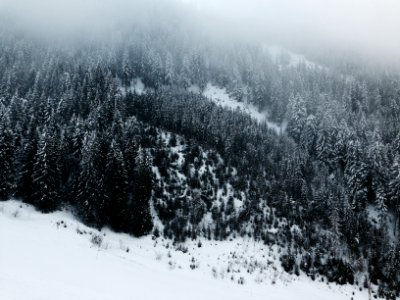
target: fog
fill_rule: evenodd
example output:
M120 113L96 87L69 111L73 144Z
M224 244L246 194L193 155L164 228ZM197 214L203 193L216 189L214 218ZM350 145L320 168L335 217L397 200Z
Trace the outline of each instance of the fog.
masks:
M273 41L295 47L310 47L316 49L337 49L365 54L378 58L398 61L400 57L400 1L393 0L278 0L187 0L183 2L194 4L199 10L211 11L222 19L227 19L236 24L236 30L262 38L265 37Z
M91 36L101 35L105 32L110 32L117 26L122 27L139 22L144 24L162 19L166 22L181 22L189 31L191 27L227 36L254 39L271 43L283 44L288 47L298 48L319 49L326 51L344 50L369 55L373 57L391 61L400 59L400 1L393 0L249 0L0 0L0 14L15 21L18 27L41 34L87 34Z

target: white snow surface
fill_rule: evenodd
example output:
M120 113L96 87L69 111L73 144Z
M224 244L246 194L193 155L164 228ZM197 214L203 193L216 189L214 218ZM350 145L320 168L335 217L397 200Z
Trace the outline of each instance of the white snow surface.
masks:
M165 300L212 299L249 300L258 299L281 300L285 299L316 300L367 299L368 295L350 286L340 286L313 281L305 276L291 276L283 272L276 260L276 249L249 240L239 239L223 242L213 242L202 239L202 245L198 248L198 241L192 241L180 246L188 251L185 253L179 250L170 241L159 238L154 240L150 237L136 238L104 229L100 232L83 225L65 211L48 214L40 214L30 206L14 200L0 203L0 300L37 300L58 299L103 300L126 299L145 300L160 299ZM94 235L104 237L100 247L90 241ZM244 284L238 284L242 277Z
M268 121L268 111L260 112L253 104L249 103L240 102L235 99L229 95L225 88L221 88L210 83L208 83L204 91L203 90L203 95L222 107L235 111L236 110L241 111L242 113L250 115L251 117L259 123L266 123L269 128L273 130L278 134L282 133L285 129L286 125L284 124L279 124Z

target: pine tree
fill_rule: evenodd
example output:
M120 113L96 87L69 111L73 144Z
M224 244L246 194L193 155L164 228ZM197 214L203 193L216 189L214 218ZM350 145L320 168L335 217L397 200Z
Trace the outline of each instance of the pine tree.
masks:
M298 94L290 96L288 105L287 109L288 119L287 131L290 136L297 142L299 142L301 134L307 118L307 111L305 103L304 98Z
M62 195L61 197L63 202L69 203L74 205L75 203L79 177L79 169L81 158L82 144L84 136L84 124L82 119L73 114L65 129L61 133L61 139L60 151L61 155L60 164L62 184L61 191Z
M59 201L60 175L59 162L60 156L56 133L49 128L45 127L40 135L39 139L37 152L34 159L32 178L33 196L33 201L38 208L44 212L49 212L53 211L59 207Z
M359 212L364 209L367 201L368 187L368 175L369 177L368 168L364 159L363 153L361 149L361 145L359 141L355 140L350 142L349 147L349 153L347 158L348 162L345 171L345 175L348 192L353 210L356 212Z
M35 126L36 122L35 117L32 117L28 124L27 132L21 143L21 147L18 158L19 167L17 171L16 177L17 187L16 196L21 198L25 201L29 203L33 203L33 192L34 194L32 180L35 159L38 148L38 144L39 138L38 132Z
M316 126L316 119L313 115L309 115L306 120L304 127L304 129L301 134L300 138L301 146L305 149L312 154L313 154L313 150L315 146L316 142L317 133Z
M101 139L93 132L91 133L87 133L84 139L82 149L82 157L80 167L79 183L77 193L77 198L76 202L78 207L79 214L84 221L95 226L100 227L108 222L107 212L108 204L108 194L106 193L105 178L105 159L102 150Z
M134 186L133 194L134 218L132 226L132 234L139 236L148 233L152 228L152 219L150 211L150 200L152 189L152 172L151 168L152 164L150 153L147 150L140 147L138 150L137 155L135 161L135 166L133 182Z
M386 295L388 299L393 299L397 298L394 295L395 291L398 291L400 284L399 277L400 279L400 242L397 242L396 246L392 246L388 253L386 253L385 258L385 263L383 267L383 271L384 275L388 281L388 286L386 291Z
M131 200L128 194L128 177L125 165L123 154L119 145L115 140L112 140L110 144L108 153L107 154L107 159L105 173L106 173L105 182L105 188L108 200L107 207L108 216L110 224L117 230L121 230L128 231L129 229L128 224L125 223L126 217L132 214L129 209Z
M396 222L394 230L396 231L400 226L399 222L400 218L400 156L396 155L394 162L394 163L391 168L392 179L389 184L390 194L390 200L391 206L393 210L395 213L396 218Z
M175 74L173 58L171 54L172 53L167 53L165 65L165 75L164 82L168 85L175 83Z
M332 167L333 163L334 144L333 136L331 135L331 131L325 130L327 129L323 129L318 132L316 144L316 152L317 158L324 162L325 163L330 167Z
M12 130L11 123L7 113L1 117L0 124L0 200L7 200L13 194L14 188L14 180L15 175L13 169L15 154L15 139L14 134Z
M385 228L386 230L387 222L387 216L386 193L381 189L383 188L379 188L376 193L376 206L377 204L379 223L381 228Z
M329 220L330 218L331 225L334 233L339 234L340 232L340 207L339 203L340 199L336 196L330 193L328 201L330 209Z
M339 126L333 151L334 155L333 159L337 166L338 166L340 171L343 172L345 168L347 161L347 154L349 139L349 131L346 124L342 121L339 125Z
M121 68L122 72L122 84L127 87L130 85L133 74L133 72L130 61L128 49L125 49L123 53L122 60L122 64Z
M387 148L383 143L379 132L374 131L371 138L371 142L368 151L368 156L370 164L371 174L373 182L372 183L374 189L381 188L383 193L385 191L389 176L388 171L390 169L389 164L389 160Z

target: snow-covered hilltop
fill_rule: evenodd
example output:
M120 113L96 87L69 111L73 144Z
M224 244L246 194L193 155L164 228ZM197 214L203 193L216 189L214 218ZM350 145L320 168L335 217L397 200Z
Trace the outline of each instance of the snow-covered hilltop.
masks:
M245 239L219 242L201 239L174 245L171 241L160 238L154 239L150 237L136 238L106 230L100 231L87 227L65 212L42 214L30 206L16 201L0 202L0 287L0 299L6 300L81 299L90 300L133 299L144 300L222 299L253 300L267 298L272 300L289 299L326 300L367 299L366 291L359 292L352 286L339 286L320 281L321 277L315 281L303 275L298 277L286 274L275 260L277 248L270 248L260 243Z

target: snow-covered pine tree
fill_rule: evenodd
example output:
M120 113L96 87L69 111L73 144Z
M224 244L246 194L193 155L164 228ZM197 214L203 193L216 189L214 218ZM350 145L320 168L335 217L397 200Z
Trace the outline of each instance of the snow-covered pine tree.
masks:
M394 162L390 170L391 172L391 178L392 178L389 184L390 194L390 202L391 206L395 213L396 220L394 229L396 234L398 229L400 226L399 222L400 218L400 156L398 153L395 157Z
M380 227L385 229L386 231L387 223L387 212L388 212L386 203L387 199L386 194L383 188L379 187L376 192L376 204L378 212L378 216Z
M367 190L369 173L365 160L363 152L361 148L361 144L358 140L354 140L349 143L349 152L347 158L347 163L345 171L345 176L349 198L351 202L352 209L356 212L360 212L364 209L367 202L367 198L368 188Z
M137 150L137 155L135 161L135 165L133 183L134 186L133 191L133 205L134 209L133 211L134 217L132 231L133 235L142 235L148 233L152 228L152 218L150 212L150 200L152 189L152 172L151 170L152 162L150 154L148 150L141 147Z
M8 113L0 117L0 182L0 200L7 200L13 194L14 188L15 173L13 171L14 162L15 154L15 139L10 120Z
M297 142L298 142L307 118L307 111L304 99L300 94L290 96L288 105L287 110L288 123L287 127L287 131L290 136Z
M106 193L105 180L105 174L104 170L105 164L105 160L103 156L100 138L98 136L95 132L87 132L84 138L82 148L82 157L80 165L80 169L79 182L77 192L77 197L76 201L80 217L85 221L95 226L102 226L107 221L107 216L108 194Z
M48 128L46 125L39 135L39 139L37 151L34 160L32 177L33 199L34 202L37 207L44 212L49 212L53 211L59 207L60 170L59 166L60 152L57 133L55 132L54 128Z
M105 180L105 190L107 193L107 197L108 201L106 205L107 209L107 217L112 225L116 230L130 232L130 225L127 217L133 214L133 211L129 214L130 209L132 209L131 202L128 192L128 177L123 154L119 144L113 139L109 146L105 171L106 175Z

